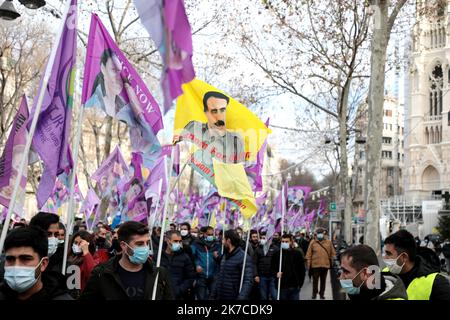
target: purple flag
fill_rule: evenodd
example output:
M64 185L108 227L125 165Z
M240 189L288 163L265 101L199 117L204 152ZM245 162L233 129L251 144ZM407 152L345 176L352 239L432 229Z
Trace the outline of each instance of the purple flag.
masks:
M302 206L304 206L305 202L308 198L310 191L311 193L312 187L308 186L291 186L293 187L289 187L288 194L288 200L291 205Z
M153 166L161 151L161 147L155 135L164 127L159 106L140 77L111 37L96 14L92 14L88 42L83 84L82 101L86 108L95 108L100 109L106 114L126 123L129 127L131 144L133 152L142 152L145 166L149 167Z
M96 211L97 207L100 203L100 200L94 190L90 188L87 193L86 197L81 207L80 212L82 214L85 216L87 228L88 230L92 230L93 227L97 221L96 221L98 217L95 216L99 216L98 215Z
M181 87L183 83L189 82L195 78L195 71L192 62L192 57L193 53L191 28L186 13L183 0L173 0L169 1L157 0L135 0L135 5L142 23L149 33L160 53L163 61L163 72L161 81L162 89L164 96L164 109L166 113L170 109L173 100L183 93Z
M117 145L114 150L108 157L94 173L91 178L98 183L100 193L102 198L106 196L111 194L113 188L116 186L119 179L121 177L128 171L128 167L121 153L120 149Z
M245 168L248 177L253 190L253 191L257 192L262 191L263 184L262 183L262 171L263 167L264 157L267 147L267 138L264 143L258 152L257 155L256 159L256 163L250 166ZM268 118L265 124L267 128L269 125L269 118Z
M165 155L170 158L172 153L172 148L175 148L174 154L173 165L173 176L178 176L180 172L180 148L178 144L173 145L169 144L171 145L166 145L162 146L162 148L161 157Z
M41 208L50 196L55 183L56 177L63 172L66 167L70 165L68 157L69 137L71 122L73 102L73 96L75 81L75 71L77 27L76 25L77 17L77 0L72 0L70 8L64 21L64 28L57 49L55 59L53 63L50 76L45 92L43 103L42 105L32 143L33 148L39 155L44 164L44 171L41 178L37 193L38 208ZM38 100L36 96L31 114L34 115L34 111ZM38 93L42 88L42 77L40 87ZM29 126L33 117L30 117Z
M11 131L0 159L0 204L7 208L9 208L10 201L13 191L16 179L19 173L20 165L27 138L27 129L26 124L28 120L29 114L26 98L27 97L23 96L20 106L12 124ZM22 215L25 196L25 191L27 180L27 170L25 170L20 182L20 189L14 210L15 213Z
M142 174L142 162L143 164L142 156L138 153L132 153L132 157L131 162L129 176L121 180L126 180L125 184L120 183L118 188L120 196L119 206L122 217L121 218L122 221L127 221L131 220L136 221L146 221L148 214L147 202L145 196L145 189Z
M150 174L145 183L146 189L146 198L154 197L162 199L162 196L166 191L168 187L168 184L165 173L166 157L165 155L157 160L156 164L151 171ZM159 189L160 182L161 180L161 189Z

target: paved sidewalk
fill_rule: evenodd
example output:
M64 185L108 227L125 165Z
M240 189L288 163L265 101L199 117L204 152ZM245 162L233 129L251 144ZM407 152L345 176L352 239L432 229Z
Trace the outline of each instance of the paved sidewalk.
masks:
M301 289L300 296L300 300L313 300L312 297L312 289L313 285L312 278L311 276L311 282L309 279L308 274L306 271L305 279L304 283ZM324 297L325 295L325 300L333 300L332 288L331 281L330 273L329 271L326 280L326 287ZM318 294L316 300L321 300L319 295ZM320 286L320 281L319 284Z

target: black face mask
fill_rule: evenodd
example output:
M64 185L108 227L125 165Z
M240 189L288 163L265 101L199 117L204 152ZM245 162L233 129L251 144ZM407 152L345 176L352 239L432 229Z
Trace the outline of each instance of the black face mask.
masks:
M111 249L117 251L115 252L120 252L122 250L120 244L119 240L117 239L113 239L112 242Z
M105 248L106 246L106 239L101 237L100 237L96 239L96 244L98 248Z
M273 241L274 244L279 244L280 243L280 239L278 238L274 238Z

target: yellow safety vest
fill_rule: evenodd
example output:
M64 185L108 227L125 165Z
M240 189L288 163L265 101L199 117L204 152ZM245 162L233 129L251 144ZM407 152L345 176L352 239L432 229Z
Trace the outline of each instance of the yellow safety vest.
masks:
M407 289L408 300L429 300L431 294L434 281L438 273L432 273L425 276L419 277L414 279L409 285Z
M407 289L408 300L429 300L432 291L432 287L435 279L438 273L432 273L425 276L419 277L414 279L409 285ZM385 272L389 272L389 270L386 266L382 271Z

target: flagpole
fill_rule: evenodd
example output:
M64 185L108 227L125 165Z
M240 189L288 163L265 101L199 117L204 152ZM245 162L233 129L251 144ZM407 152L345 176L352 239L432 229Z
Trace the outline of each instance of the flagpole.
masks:
M0 238L0 254L2 253L10 221L15 205L23 173L28 163L28 156L35 130L42 106L44 97L51 73L51 72L62 35L70 7L71 0L67 0L67 2L61 25L59 30L49 58L40 90L35 110L28 135L26 144L23 153L15 183L7 214L5 220Z
M153 243L152 239L153 229L154 223L149 223L151 222L150 213L149 214L148 221L150 237L150 245L152 252L153 253L154 253L153 248ZM157 215L157 211L159 206L160 201L160 197L159 196L155 206L155 213L154 211L155 216ZM160 196L162 189L162 179L160 179L158 187L158 193ZM152 220L155 221L155 220L156 219Z
M244 257L242 270L241 275L240 285L239 292L240 293L242 289L244 276L246 262L248 251L249 242L250 234L251 227L249 227L247 234L246 244L245 248L245 252ZM251 222L247 220L250 225Z
M75 181L77 169L78 159L78 154L79 148L82 129L82 125L84 116L84 105L81 105L81 107L77 127L77 131L74 144L73 151L73 166L70 183L70 195L67 214L66 229L64 247L64 252L62 270L62 274L65 275L66 266L67 262L68 246L69 240L69 233L72 234L72 226L74 218L74 203L75 185Z
M167 212L170 190L171 189L167 188L164 205L163 213L163 217L158 251L157 262L156 264L157 272L155 279L155 281L153 287L152 300L156 300L156 293L158 284L159 270L161 260L163 241L164 241L165 223ZM170 170L172 169L174 156L175 148L172 148L171 155L171 157L169 161L169 166ZM170 182L169 177L167 171L167 163L165 163L164 170L167 183L168 187L170 187ZM178 177L178 178L178 180L181 173L181 171Z
M284 231L284 224L285 206L284 191L284 187L283 185L281 197L282 199L282 208L281 227L281 233L280 237L282 238ZM278 283L277 300L280 300L281 282L281 275L278 279ZM283 250L281 247L281 243L280 245L280 252L279 269L279 273L281 273L282 265L282 254Z

